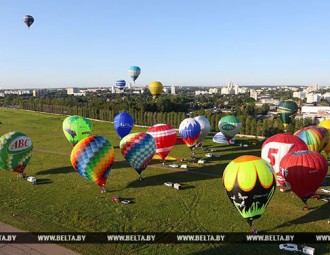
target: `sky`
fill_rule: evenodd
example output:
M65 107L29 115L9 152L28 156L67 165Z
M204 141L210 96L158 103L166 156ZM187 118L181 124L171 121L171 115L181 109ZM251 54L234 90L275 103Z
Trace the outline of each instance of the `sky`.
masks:
M115 85L116 80L123 79L128 83L133 81L128 73L128 68L133 65L141 67L141 73L136 82L136 86L144 86L153 81L160 81L166 86L224 86L230 81L240 85L307 85L318 84L322 86L330 85L330 0L205 0L201 1L193 0L52 0L0 0L0 88L12 89L19 88L101 87ZM29 29L23 22L23 15L32 15L36 21Z

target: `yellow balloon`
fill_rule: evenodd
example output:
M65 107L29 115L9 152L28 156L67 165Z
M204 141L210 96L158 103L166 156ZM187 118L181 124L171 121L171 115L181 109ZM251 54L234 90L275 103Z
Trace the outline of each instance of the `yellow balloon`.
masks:
M154 98L160 96L163 91L163 87L162 83L158 81L154 81L149 84L149 90L151 94L152 94Z
M324 121L320 122L318 126L320 126L326 128L328 130L329 136L330 138L330 119L325 119L327 120L322 120ZM324 148L323 150L325 151L328 156L329 156L330 150L330 141Z

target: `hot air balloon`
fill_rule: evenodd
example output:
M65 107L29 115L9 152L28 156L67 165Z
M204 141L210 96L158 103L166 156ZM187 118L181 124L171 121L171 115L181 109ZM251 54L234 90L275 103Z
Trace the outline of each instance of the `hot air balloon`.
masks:
M288 186L280 170L280 163L282 159L287 153L295 151L304 150L308 150L306 143L298 137L288 133L280 133L270 137L263 143L261 151L261 157L269 163L271 164L276 174L277 180L277 185L281 187L281 191L284 191L284 188Z
M280 102L277 109L277 112L282 122L285 129L287 128L288 124L290 124L292 120L295 116L296 115L298 110L298 106L297 103L291 100L284 100Z
M320 186L322 182L326 176L328 171L328 166L327 161L320 153L306 150L302 150L288 153L287 155L283 157L280 163L280 168L283 175L285 179L290 185L292 190L304 203L304 210L308 210L307 201L315 192Z
M25 15L23 18L25 24L29 27L33 24L34 20L34 18L30 15Z
M156 143L156 153L162 160L164 165L165 159L168 155L175 144L177 135L175 129L169 125L167 124L158 124L149 128L147 132L149 134L155 139Z
M223 144L227 144L228 146L228 141L224 135L223 136L222 132L219 132L215 134L213 138L213 142Z
M141 132L139 133L133 133L126 136L120 141L120 149L123 156L130 165L132 167L136 170L140 177L140 181L142 179L141 176L142 171L145 169L153 157L156 151L156 143L154 139L151 135L146 133Z
M304 128L303 128L294 133L294 135L302 139L307 145L309 150L317 152L320 152L328 142L329 136L326 128L315 126L309 126Z
M102 188L102 192L105 192L104 186L105 186L114 161L115 156L113 147L111 143L105 138L101 136L90 136L85 138L76 144L71 153L70 160L73 167L81 176L95 183Z
M154 81L149 84L149 90L151 94L152 94L154 98L156 98L160 95L161 95L163 91L163 87L162 83L158 81Z
M198 139L198 143L201 144L203 144L202 143L209 133L210 131L210 123L207 118L206 118L203 116L198 116L193 118L200 124L201 128L201 133L199 138Z
M86 118L80 116L74 115L75 116L70 116L64 119L62 126L63 130L65 136L71 144L73 146L75 146L78 142L87 137L91 134L92 128L92 124L90 120Z
M130 114L126 112L122 112L122 113L117 114L114 119L114 127L117 133L121 139L125 136L129 134L132 129L134 125L134 120Z
M321 127L326 128L328 132L328 136L330 137L330 119L325 119L327 120L323 120L319 125ZM329 158L330 150L330 143L328 140L328 142L324 148L323 149L326 153Z
M119 89L119 90L123 90L124 89L126 85L126 81L124 80L117 80L116 83L115 87Z
M136 66L133 66L129 67L129 71L128 69L129 74L133 80L135 84L135 81L138 77L140 75L141 71L140 67Z
M276 181L272 166L267 162L259 157L247 155L236 158L230 162L225 169L223 175L223 185L230 200L240 213L243 218L246 219L251 227L253 220L258 218L263 214L275 191Z
M21 177L25 177L24 171L32 155L33 144L30 138L21 132L17 132L13 131L5 134L0 137L0 168L8 171L12 171L18 173Z
M240 120L236 117L231 115L229 115L220 119L218 125L220 131L221 131L228 141L236 135L240 131L242 124Z
M179 133L182 140L190 149L192 153L192 158L194 158L194 153L192 149L197 143L201 132L201 128L199 122L192 118L185 118L181 123L179 127Z

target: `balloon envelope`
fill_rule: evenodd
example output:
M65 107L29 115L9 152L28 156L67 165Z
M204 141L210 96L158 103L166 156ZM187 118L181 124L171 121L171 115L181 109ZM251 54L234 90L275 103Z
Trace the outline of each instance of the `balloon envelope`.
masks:
M126 136L120 141L120 146L121 152L123 156L127 161L130 165L132 167L140 174L147 166L153 157L156 151L156 143L154 139L151 135L146 133L141 132L139 133L133 133Z
M161 82L157 81L156 81L149 83L149 89L150 93L154 96L152 97L157 97L162 94L163 90L163 86Z
M92 124L90 120L86 118L80 116L74 115L75 116L70 116L64 119L62 126L63 131L65 136L70 143L74 146L80 141L90 135L92 130Z
M101 136L90 136L80 141L72 150L70 158L71 163L74 169L83 177L89 180L94 182L101 187L105 186L106 182L112 166L114 162L114 150L112 144L105 138Z
M287 153L295 151L304 150L308 150L306 143L298 137L294 135L287 133L280 133L270 137L263 143L261 151L261 157L273 166L273 168L276 174L277 182L278 186L282 186L282 187L286 186L285 180L280 170L280 163L282 159Z
M115 87L121 90L123 90L124 89L126 85L126 81L124 80L117 80L116 83Z
M285 179L290 185L292 191L306 203L307 199L311 197L320 186L322 182L326 176L328 171L328 166L327 161L320 153L306 150L291 152L284 156L280 163L280 167L283 175Z
M236 117L231 115L229 115L220 119L218 125L219 129L225 136L228 141L236 135L240 131L242 124L240 120Z
M223 132L219 132L215 134L213 138L213 142L218 143L224 144L228 144L228 140L227 139L222 133Z
M30 138L24 134L20 132L10 132L5 134L0 137L0 168L18 173L23 173L32 155L33 144Z
M185 118L181 123L179 127L179 133L181 138L185 144L189 147L195 146L197 142L201 132L201 128L199 122L192 118Z
M245 155L237 158L230 162L225 169L223 175L223 184L228 196L230 200L240 213L242 217L246 219L251 226L253 220L260 217L264 212L274 193L276 184L275 177L272 166L264 160L255 156Z
M325 119L327 120L324 120L320 123L319 124L320 127L326 128L328 132L328 136L330 137L330 119ZM330 143L328 140L328 142L323 149L329 157L330 149Z
M133 80L135 83L135 81L138 77L140 75L141 71L140 67L136 66L131 66L128 71L129 73L129 74Z
M302 139L307 145L309 150L317 152L320 152L328 142L329 137L326 128L315 126L309 126L304 128L303 128L294 133L294 135Z
M156 152L159 157L163 160L165 160L165 159L170 152L171 150L174 146L176 142L176 138L177 136L176 132L174 128L167 124L158 124L149 128L147 132L149 134L155 139L156 143Z
M291 122L294 118L298 110L298 106L295 101L289 100L284 100L280 102L277 109L277 112L282 122L284 127L286 128Z
M25 24L29 27L33 24L34 20L34 18L30 15L25 15L23 18Z
M201 128L201 133L199 139L198 137L198 142L200 143L206 138L210 131L210 123L206 117L202 116L198 116L193 118L200 124Z
M125 112L122 112L115 116L114 121L114 127L117 133L121 139L130 133L134 125L134 121L132 117L129 113Z

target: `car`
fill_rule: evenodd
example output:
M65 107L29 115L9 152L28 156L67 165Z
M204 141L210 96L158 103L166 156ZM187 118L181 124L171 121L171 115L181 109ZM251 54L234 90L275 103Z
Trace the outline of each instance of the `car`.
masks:
M326 202L330 202L330 197L325 197L320 200L322 200Z
M208 153L204 155L207 157L210 158L214 155L212 153Z
M178 190L181 189L181 184L177 183L176 184L175 182L173 187Z
M219 154L215 154L214 157L218 158L222 155Z
M130 203L132 201L128 200L123 200L120 202L126 205Z
M330 190L328 189L323 188L319 190L323 192L326 193L330 193Z
M299 252L300 250L298 249L298 245L296 244L291 243L287 243L285 244L281 244L279 245L279 249L282 250L291 251L295 253L295 252Z
M205 164L206 160L203 159L199 159L197 163L200 164Z
M27 179L27 181L31 182L32 184L36 184L37 181L35 177L31 176L30 175Z
M164 185L169 187L173 187L173 184L175 183L171 182L165 182Z
M179 166L178 164L170 164L169 167L176 168L180 167Z
M180 167L180 168L187 169L189 167L185 164L182 164Z
M212 152L214 152L218 149L214 148L211 148L210 151Z
M113 198L112 196L112 201L116 202L120 202L121 198L118 196L114 196Z
M244 144L243 147L246 148L248 147L248 144Z

